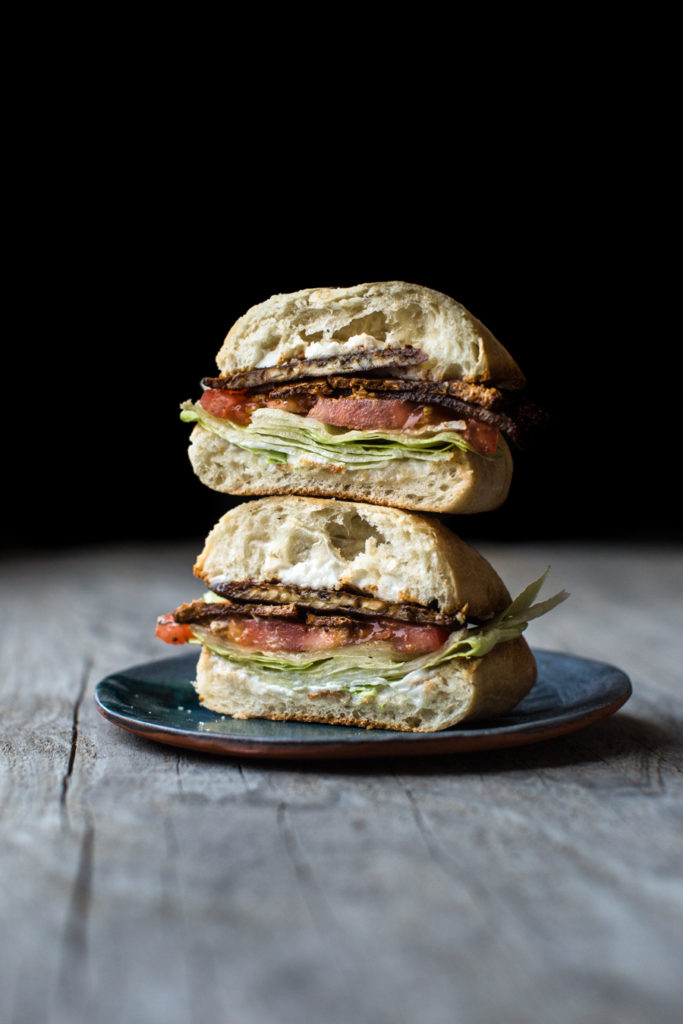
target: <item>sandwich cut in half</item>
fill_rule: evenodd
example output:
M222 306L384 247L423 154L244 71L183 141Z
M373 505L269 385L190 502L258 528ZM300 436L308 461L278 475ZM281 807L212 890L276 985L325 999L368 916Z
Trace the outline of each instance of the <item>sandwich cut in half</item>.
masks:
M313 288L274 296L248 310L230 330L216 358L219 376L203 378L200 399L183 403L180 418L195 425L188 453L199 480L214 490L235 495L296 494L339 498L426 512L475 513L497 509L508 496L514 467L510 447L521 446L546 415L524 397L525 378L513 358L482 323L451 297L420 285L392 281L337 288Z
M465 719L488 718L508 712L530 691L536 679L536 661L522 633L528 621L555 606L566 594L534 604L544 576L514 600L487 559L430 516L368 504L298 496L273 496L243 503L227 512L210 532L193 570L209 589L203 598L184 604L158 619L156 635L170 643L200 643L195 687L204 707L233 717L304 721L418 732L443 730Z

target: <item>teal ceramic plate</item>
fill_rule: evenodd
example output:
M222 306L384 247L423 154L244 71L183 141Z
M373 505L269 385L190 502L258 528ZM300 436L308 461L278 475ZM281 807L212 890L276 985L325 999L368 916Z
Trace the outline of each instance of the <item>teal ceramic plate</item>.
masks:
M294 722L273 722L261 719L238 720L206 710L199 703L192 685L198 655L185 653L125 669L107 677L96 685L95 699L98 709L109 721L144 738L175 746L217 754L262 758L335 759L343 757L379 757L461 752L521 745L552 738L586 726L613 713L627 701L632 692L629 679L621 670L611 665L558 652L535 650L539 671L537 684L513 712L493 720L462 725L435 733L409 733Z

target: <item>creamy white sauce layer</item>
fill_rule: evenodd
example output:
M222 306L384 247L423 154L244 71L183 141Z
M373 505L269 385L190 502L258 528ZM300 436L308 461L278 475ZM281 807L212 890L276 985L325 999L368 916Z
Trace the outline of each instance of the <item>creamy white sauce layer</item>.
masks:
M283 583L318 589L331 588L336 587L341 577L344 573L345 564L332 550L322 543L317 543L312 546L307 553L306 559L290 565L283 564L277 555L269 555L268 564L277 567L277 574Z
M304 358L308 359L321 358L348 353L355 350L374 351L390 347L393 343L390 337L381 340L364 333L350 336L347 340L341 341L333 338L319 340L307 343L305 339L298 335L293 336L288 342L279 344L277 349L270 351L256 364L256 368L265 368L293 358Z
M312 342L305 349L306 358L318 358L344 354L354 350L361 349L367 351L376 351L390 346L392 342L377 339L370 335L364 334L355 335L344 341L339 341L334 339Z
M341 686L349 685L348 681L340 682L331 677L328 684L306 682L302 676L292 676L287 684L282 684L270 678L266 673L262 673L258 680L258 689L265 695L269 695L287 700L294 694L321 694L338 692ZM424 699L424 691L421 685L430 674L423 672L411 674L412 678L408 682L408 677L398 681L393 681L379 691L384 695L391 694L394 700L403 702L407 713L421 709ZM370 672L365 675L360 671L354 685L372 684L377 682ZM375 701L374 695L358 693L355 698L361 703Z

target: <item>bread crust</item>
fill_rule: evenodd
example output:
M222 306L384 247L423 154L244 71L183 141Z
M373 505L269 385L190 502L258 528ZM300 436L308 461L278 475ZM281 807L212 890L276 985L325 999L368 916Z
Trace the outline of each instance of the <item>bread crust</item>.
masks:
M291 720L402 731L431 732L449 728L465 720L470 721L496 717L512 710L534 685L537 675L536 660L523 637L499 645L482 658L455 659L435 669L403 691L393 693L385 688L376 696L340 690L311 694L273 683L266 670L237 665L203 647L198 661L195 686L200 702L209 710L239 718L263 718L271 720Z
M432 463L408 458L364 469L328 468L312 461L303 467L288 463L270 464L263 456L238 448L197 424L192 430L188 455L195 474L204 485L218 492L239 496L299 494L309 496L333 497L422 512L472 514L493 510L501 506L508 497L513 474L513 462L509 447L501 435L496 459L487 459L475 453L454 449L449 459Z
M308 358L330 350L347 352L356 347L369 348L412 345L424 352L428 358L423 362L397 371L395 375L410 379L458 379L494 383L503 387L524 387L525 379L518 365L504 347L482 323L462 305L446 294L423 286L401 281L365 283L349 287L306 288L292 293L277 294L251 308L234 323L215 359L222 374L230 374L262 365L275 365L296 358Z
M242 503L225 513L209 533L193 570L209 587L220 581L278 582L327 589L351 588L384 601L412 602L425 606L435 605L443 614L456 615L464 609L471 618L487 618L504 609L511 602L508 590L487 559L433 517L364 503L291 495L270 496Z

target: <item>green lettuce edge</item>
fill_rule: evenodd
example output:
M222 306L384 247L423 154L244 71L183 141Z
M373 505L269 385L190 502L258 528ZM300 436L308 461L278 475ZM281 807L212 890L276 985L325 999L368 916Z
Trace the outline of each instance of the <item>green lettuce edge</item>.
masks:
M181 405L180 420L187 423L195 423L231 444L260 455L272 463L286 463L291 457L305 455L316 460L353 469L367 468L378 463L408 458L424 461L439 461L451 458L454 449L471 452L485 459L501 458L499 454L487 455L478 452L456 431L443 430L426 437L379 431L364 431L335 427L311 419L304 426L305 418L280 410L259 410L251 423L245 426L213 416L204 409L199 402L187 401Z

